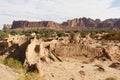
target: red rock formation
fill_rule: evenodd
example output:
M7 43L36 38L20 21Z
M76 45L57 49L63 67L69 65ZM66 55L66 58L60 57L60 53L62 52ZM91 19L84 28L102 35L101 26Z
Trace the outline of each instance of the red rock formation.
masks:
M4 23L3 30L7 30L11 29L12 25L11 27L11 24L5 24Z
M68 22L63 22L62 25L65 26L77 28L84 30L82 29L95 29L95 28L97 24L93 19L88 18L88 19L84 17L85 18L76 19L78 18L71 20L66 21Z
M105 29L107 29L107 30L112 28L114 25L113 23L109 23L108 21L102 21L99 19L94 20L90 18L88 18L82 17L84 18L77 19L77 18L72 20L68 20L68 21L62 23L62 24L65 28L67 25L67 28L78 29L83 29L81 30L86 29L84 30L89 29L87 30L91 29L89 30L102 29L104 30ZM115 20L111 20L111 22L113 21Z
M36 22L22 21L14 21L12 25L12 29L21 29L19 28L26 29L37 29L35 28L39 29L46 28L46 29L50 29L61 30L60 24L50 21L44 21Z
M116 21L114 25L116 27L114 28L120 29L120 20L119 20L117 21Z
M41 21L37 22L21 21L13 21L12 27L13 28L9 27L9 25L4 25L4 29L3 27L4 30L12 28L11 29L48 29L63 30L61 29L66 30L98 30L96 29L101 30L108 30L115 29L119 29L120 23L120 19L108 19L104 21L102 21L99 19L94 20L90 18L86 18L84 17L82 18L78 18L80 19L76 18L71 20L69 20L60 24L55 22L49 21Z

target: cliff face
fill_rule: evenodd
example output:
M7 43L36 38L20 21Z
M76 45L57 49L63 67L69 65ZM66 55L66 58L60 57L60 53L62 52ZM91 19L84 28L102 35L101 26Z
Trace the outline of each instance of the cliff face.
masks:
M37 28L42 29L40 28L53 29L61 29L60 24L50 21L46 21L36 22L22 21L14 21L12 25L12 29L22 29L20 28L25 29L32 29Z
M10 24L4 24L3 29L4 30L8 30L12 28L12 25Z
M96 29L100 30L104 30L119 29L120 27L120 19L108 19L104 21L102 21L99 19L94 20L90 18L86 18L85 17L81 18L78 18L80 19L76 18L71 20L69 20L60 24L55 22L49 21L32 22L26 21L13 21L12 27L4 26L3 30L4 28L4 30L12 28L10 29L48 29L63 30L61 29L66 30L96 30Z
M103 21L102 21L99 19L94 20L90 18L84 18L86 17L82 18L79 19L77 17L76 19L70 20L67 21L62 23L62 24L65 28L66 26L71 27L75 27L73 28L77 27L81 29L92 29L90 30L97 29L101 29L102 30L107 29L108 30L114 28L112 27L117 27L115 25L115 23L120 19L117 19L113 20L115 19L110 19ZM118 23L120 24L120 23L119 21L116 25L119 26Z
M120 20L119 20L114 23L115 28L120 29Z

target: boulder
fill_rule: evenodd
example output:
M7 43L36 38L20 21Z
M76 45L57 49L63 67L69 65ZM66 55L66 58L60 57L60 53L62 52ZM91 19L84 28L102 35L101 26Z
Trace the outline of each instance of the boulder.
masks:
M3 29L4 30L10 30L12 26L11 24L4 24Z
M113 62L110 66L109 64L109 67L120 70L120 63L116 62L114 64Z
M105 49L105 53L108 54L112 61L120 61L120 50L118 46L108 45L108 46L103 49Z
M58 43L54 40L50 42L44 42L43 40L34 38L35 39L31 40L30 44L27 46L26 53L25 52L26 57L25 60L24 65L28 65L28 67L34 66L33 65L37 67L37 68L40 73L39 67L42 67L37 65L42 65L42 63L50 63L56 60L60 61L60 60L57 56L52 53L52 51L55 46L56 43Z

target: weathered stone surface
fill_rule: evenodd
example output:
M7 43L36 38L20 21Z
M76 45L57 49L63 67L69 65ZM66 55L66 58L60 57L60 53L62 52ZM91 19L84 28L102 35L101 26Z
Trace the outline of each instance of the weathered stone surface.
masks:
M112 61L120 61L120 50L118 46L107 45L109 46L105 47L105 51L110 57Z
M57 56L54 55L51 51L53 47L57 42L53 40L54 41L49 42L45 42L42 40L37 40L35 37L32 41L31 39L31 42L28 46L26 50L25 56L26 54L25 65L26 63L30 66L36 64L39 62L44 62L48 63L52 61L55 61L57 57Z
M110 75L114 75L118 77L119 80L120 68L120 46L119 42L110 42L110 41L104 45L101 44L102 41L98 40L95 40L90 37L90 34L86 35L84 38L79 34L76 33L71 39L69 35L68 36L56 38L45 38L47 39L42 38L38 38L36 34L32 32L31 37L27 37L23 35L17 35L13 36L9 35L8 39L7 39L4 41L0 41L0 47L1 47L6 50L8 54L7 58L11 57L21 61L23 63L27 64L28 68L27 69L28 72L36 69L38 70L41 76L45 76L45 79L48 80L66 80L71 79L80 80L97 80L95 79L99 80L99 79L103 80ZM6 73L6 70L10 71L11 73L13 72L4 66L1 66L1 73ZM108 33L103 33L101 34L97 35L100 36L107 34ZM6 79L7 80L11 77L8 76ZM5 78L3 76L1 80L4 80ZM3 57L4 55L3 53L0 57ZM27 76L30 73L26 73ZM3 74L2 76L5 75L7 74ZM13 79L14 78L14 77L10 79ZM12 75L15 76L15 74ZM72 39L73 41L70 40ZM111 69L114 68L116 69ZM99 77L98 75L99 72ZM33 38L34 36L34 40Z
M120 29L120 20L116 21L114 25L116 29ZM113 26L113 28L114 28L114 27Z
M67 45L61 45L63 46L57 45L56 46L56 47L54 51L55 51L55 54L59 55L57 56L68 57L81 56L83 56L87 58L98 58L103 55L102 49L98 48L94 48L83 44L71 44L71 43Z
M102 21L98 19L94 20L90 18L86 18L85 17L81 18L77 19L77 18L72 20L68 20L68 21L62 23L62 24L65 28L67 26L69 28L74 27L76 29L86 29L84 30L89 29L93 29L91 30L96 29L108 29L106 30L111 29L113 28L111 27L115 27L114 24L115 21L113 19L108 21Z
M4 24L3 29L4 30L8 30L12 28L12 25L10 24Z
M59 29L60 31L61 27L60 29L60 24L50 21L44 21L36 22L22 21L13 21L12 28L13 29L43 29L41 28L45 29L43 28L48 29Z
M120 70L120 63L116 62L117 63L111 63L113 64L109 65L109 67L114 68Z
M80 33L76 33L78 34L71 35L70 38L70 42L73 43L77 43L77 45L80 41L81 36Z
M60 24L61 23L58 23L50 21L41 21L37 22L21 21L13 21L12 27L11 25L4 25L4 29L3 27L4 30L11 29L48 29L63 30L61 29L66 30L90 30L88 29L93 30L98 29L103 30L107 29L105 30L115 29L119 29L120 23L120 19L108 19L104 21L102 21L99 19L94 20L90 18L82 17L84 18L77 18L70 20L64 22Z

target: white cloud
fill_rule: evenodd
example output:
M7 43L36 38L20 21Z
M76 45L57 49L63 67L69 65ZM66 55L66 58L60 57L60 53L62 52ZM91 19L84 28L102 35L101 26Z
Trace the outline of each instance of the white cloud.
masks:
M0 0L0 19L1 19L0 23L1 27L4 23L10 23L14 20L35 20L33 21L42 20L50 20L54 21L61 22L64 20L71 19L77 17L89 17L94 19L97 18L104 19L109 18L113 18L120 17L120 9L119 7L115 8L110 8L111 5L114 0Z

